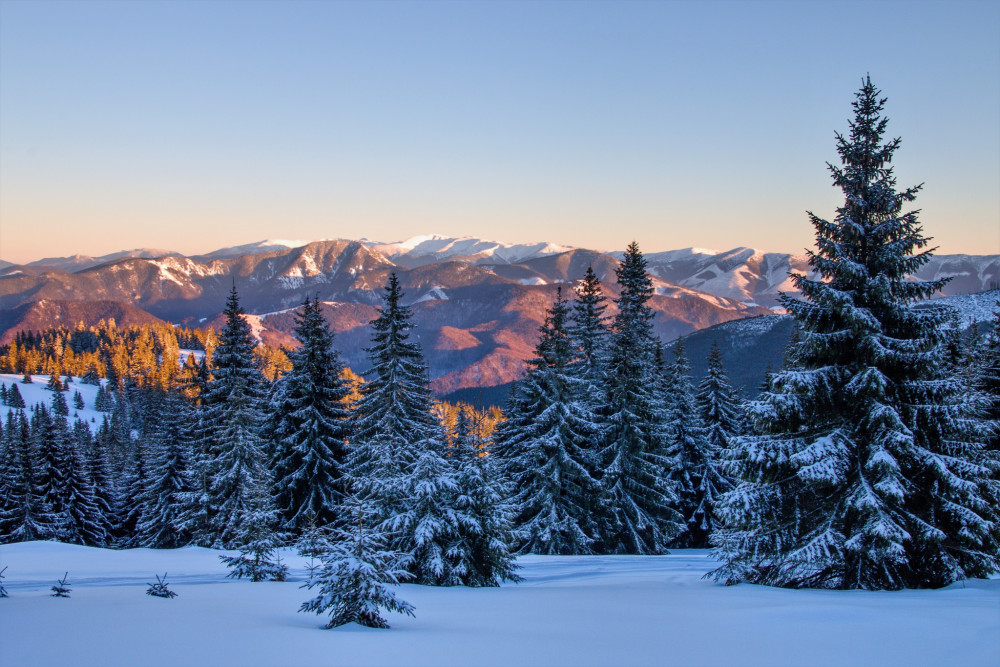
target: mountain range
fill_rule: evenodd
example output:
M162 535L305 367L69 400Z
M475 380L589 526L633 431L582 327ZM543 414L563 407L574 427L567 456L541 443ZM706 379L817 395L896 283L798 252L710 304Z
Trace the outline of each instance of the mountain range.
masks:
M394 243L338 239L312 242L269 240L191 256L159 249L138 249L97 257L48 258L23 265L0 264L0 344L9 341L16 331L54 324L94 323L111 316L121 325L159 320L194 326L218 324L226 294L235 282L256 333L271 345L292 345L293 311L308 296L318 295L345 362L360 372L366 370L367 324L376 314L388 273L397 272L417 326L415 335L427 355L434 391L440 394L503 385L520 377L533 353L538 331L558 287L568 291L591 265L611 298L616 297L616 255L551 243L507 244L468 237L454 238L431 235ZM808 270L807 257L739 248L724 252L690 249L646 254L655 292L650 304L656 312L655 332L666 341L725 322L774 313L779 291L792 291L787 272ZM979 292L1000 282L1000 256L935 255L916 277L920 278L953 277L943 294Z

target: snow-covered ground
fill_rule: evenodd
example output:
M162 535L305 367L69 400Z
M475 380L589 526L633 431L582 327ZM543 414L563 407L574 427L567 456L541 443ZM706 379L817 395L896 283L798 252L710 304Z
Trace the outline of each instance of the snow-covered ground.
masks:
M705 551L679 551L663 557L527 557L520 559L524 583L492 589L440 588L402 585L398 595L416 606L416 619L390 614L391 630L374 630L353 626L321 631L319 616L296 612L311 593L299 587L305 575L303 559L284 551L294 581L282 583L253 583L228 580L215 551L199 548L117 551L37 542L0 546L0 568L7 566L5 584L11 596L0 601L0 665L25 665L643 665L997 665L1000 660L1000 580L977 580L935 591L869 592L795 591L745 585L725 587L700 578L714 565ZM146 584L165 571L177 598L170 600L145 596ZM68 569L73 591L69 599L50 598L48 589Z
M69 390L63 393L69 407L69 421L71 426L76 419L84 420L94 433L99 427L105 414L94 409L98 390L97 386L82 383L79 378L75 378L69 385ZM33 375L31 384L22 383L23 375L5 374L0 374L0 383L4 384L9 389L15 384L26 405L26 414L30 415L30 408L39 403L43 403L48 407L52 406L53 392L46 388L50 375ZM83 409L74 408L74 395L78 390L85 404ZM13 408L0 404L0 419L5 421L7 413Z

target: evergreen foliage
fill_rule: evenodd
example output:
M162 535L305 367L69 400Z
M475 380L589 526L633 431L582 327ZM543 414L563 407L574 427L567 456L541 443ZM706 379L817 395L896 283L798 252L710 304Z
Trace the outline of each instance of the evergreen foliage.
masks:
M610 553L656 554L666 552L666 546L681 530L681 516L671 507L676 500L669 474L671 459L667 452L663 429L663 405L656 395L655 338L652 331L653 310L646 304L654 292L646 268L646 261L634 241L628 247L616 274L621 294L615 301L618 307L609 344L602 420L606 428L603 441L602 459L603 475L601 480L609 503L610 517L602 526L602 549Z
M526 378L517 384L508 403L506 418L496 433L497 444L492 454L511 486L515 546L520 553L563 554L590 554L598 538L602 491L597 479L599 431L585 396L588 386L585 378L572 373L571 367L578 355L567 331L569 309L559 290L540 331L541 337Z
M941 307L915 309L910 305L940 290L945 281L909 281L930 256L915 212L903 212L920 187L897 191L890 164L900 140L883 141L887 120L882 115L885 100L867 77L856 97L849 136L836 135L842 166L829 166L835 182L846 198L832 223L810 214L819 248L809 258L820 279L792 276L804 299L782 299L801 327L801 340L794 351L795 367L773 374L769 388L751 407L760 435L738 439L739 486L725 496L717 512L727 525L716 534L717 556L725 563L713 576L727 582L743 581L790 587L889 589L942 586L967 577L984 577L998 569L1000 488L996 480L997 457L985 448L988 423L978 418L975 393L946 372L942 327L948 313Z
M249 509L242 514L240 528L234 539L239 545L239 556L219 556L220 560L230 569L228 577L240 579L247 578L254 582L265 581L285 581L289 570L281 561L277 550L281 542L281 534L274 531L274 527L277 521L277 512L271 508L270 500L261 493L252 502Z
M148 588L145 595L169 599L176 597L177 593L168 588L168 583L166 580L167 574L165 573L162 578L158 575L155 575L157 580L155 584L147 582Z
M253 355L255 344L234 284L224 311L226 320L212 358L212 380L207 383L202 401L201 445L204 465L202 495L196 505L197 512L188 512L188 524L196 533L199 543L225 548L238 547L242 522L248 514L258 511L254 499L262 496L261 487L269 484L262 437L263 403L266 392L266 382ZM198 528L203 529L207 534L198 534Z
M414 443L414 448L419 448L419 454L412 468L399 478L397 489L401 502L383 522L381 529L393 536L392 545L394 549L410 555L408 567L414 578L414 582L423 585L452 586L462 584L459 573L454 570L454 563L448 556L449 548L458 536L460 519L454 507L457 484L451 467L444 457L437 439L428 438Z
M993 433L989 436L988 449L992 452L1000 452L1000 302L998 302L991 330L978 356L976 377L978 387L985 395L986 404L986 416L993 422Z
M64 577L57 581L58 582L49 589L53 591L51 597L69 598L71 591L71 584L67 581L68 577L68 572L64 573Z
M446 554L455 575L463 585L476 587L497 586L503 581L521 581L515 572L518 568L509 549L511 526L511 510L506 499L509 495L509 489L498 476L491 456L487 456L482 443L477 436L466 410L459 410L449 460L455 470L455 508L458 519L457 534Z
M49 506L43 500L38 481L39 475L35 449L32 445L30 426L23 410L17 409L8 413L3 433L3 441L0 450L0 543L8 543L48 539L53 536L59 522Z
M324 626L328 629L351 623L374 628L389 628L388 622L381 615L381 609L414 616L412 605L398 598L389 587L410 578L410 574L404 570L408 555L386 550L386 537L367 523L369 515L360 503L353 503L353 520L347 529L340 529L322 557L323 563L303 587L311 589L318 588L317 596L302 604L299 611L320 614L329 613L331 620Z
M26 408L25 403L16 383L12 383L8 391L6 404L12 408L18 409L19 408Z
M191 478L191 448L189 436L192 424L189 407L184 398L177 394L168 394L160 404L163 415L160 432L149 465L149 478L144 492L142 517L136 527L138 545L151 548L176 548L186 545L190 540L181 517L184 499L193 491L194 484Z
M585 398L593 398L595 405L599 399L608 337L607 317L605 313L607 306L607 300L603 293L600 281L595 274L592 267L588 266L586 273L577 290L577 297L572 307L568 332L574 346L578 351L578 356L572 363L578 376L585 378L589 384Z
M668 452L672 459L671 478L675 483L678 500L676 507L685 522L684 528L672 543L675 547L705 548L709 546L708 538L715 526L714 508L715 500L728 486L719 472L719 452L710 439L699 411L689 373L690 369L682 338L674 346L675 360L667 373L667 410L665 424Z
M378 317L371 322L373 346L366 348L372 368L365 376L370 380L361 387L361 394L352 419L355 440L349 463L351 477L357 492L374 503L373 507L381 519L388 519L394 514L400 501L402 479L412 470L421 451L428 450L421 443L436 437L431 415L426 363L419 346L409 340L411 328L410 309L401 303L403 295L396 274L392 273L384 289L383 304Z
M349 428L347 399L352 389L342 376L343 366L333 345L333 335L323 317L318 299L307 299L297 317L296 337L302 345L289 355L293 368L272 388L270 428L274 451L272 468L275 488L275 502L280 511L284 529L299 535L311 520L322 525L336 521L343 498L343 480L346 463Z

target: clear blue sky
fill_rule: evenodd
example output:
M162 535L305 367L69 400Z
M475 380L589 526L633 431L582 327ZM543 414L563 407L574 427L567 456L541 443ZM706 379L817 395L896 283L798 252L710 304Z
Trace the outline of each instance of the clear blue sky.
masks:
M390 241L428 232L516 241L547 240L600 249L619 249L634 238L647 251L696 246L726 249L742 245L793 253L813 244L805 209L829 217L840 200L824 164L835 159L834 131L846 131L853 95L867 72L888 98L889 133L904 139L895 161L899 185L927 184L917 203L923 224L943 252L1000 253L1000 2L193 2L0 2L0 258L21 262L47 256L153 246L190 253L267 238L302 239L361 237Z

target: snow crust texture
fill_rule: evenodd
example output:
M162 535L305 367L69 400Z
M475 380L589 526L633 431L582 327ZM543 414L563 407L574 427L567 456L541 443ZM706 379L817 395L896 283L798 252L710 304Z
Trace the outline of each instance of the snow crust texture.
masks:
M416 618L391 613L391 632L351 625L325 632L317 631L317 617L296 612L310 592L300 589L307 561L288 549L281 552L291 569L289 582L252 583L229 580L215 550L193 547L171 550L136 549L117 551L46 542L6 544L0 550L0 567L9 566L4 583L11 596L0 601L0 662L6 667L49 665L484 665L928 665L996 666L1000 645L1000 579L972 580L940 590L888 592L789 590L747 585L724 587L701 578L717 564L702 550L677 550L666 556L520 557L524 583L484 589L398 586L399 594L417 608ZM148 580L165 570L178 597L168 601L145 595ZM48 589L67 569L74 588L71 599L51 599ZM51 641L56 628L63 640Z

